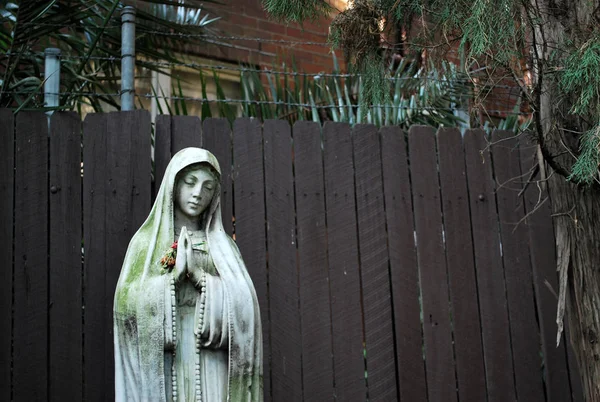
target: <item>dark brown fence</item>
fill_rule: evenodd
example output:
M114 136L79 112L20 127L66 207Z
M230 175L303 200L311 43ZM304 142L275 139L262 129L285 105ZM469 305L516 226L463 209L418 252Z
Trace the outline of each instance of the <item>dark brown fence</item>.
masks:
M159 184L172 153L186 146L203 146L217 155L223 169L223 211L226 230L235 237L257 289L263 319L265 400L270 401L488 401L492 402L581 401L581 389L575 364L565 342L555 348L556 281L553 230L545 193L534 183L524 188L534 162L535 148L505 132L495 132L491 139L476 129L463 136L456 130L413 127L407 135L395 127L377 128L367 125L296 123L292 130L286 121L236 120L232 130L225 120L161 116L156 120L155 179ZM113 399L112 301L114 288L129 239L145 218L153 196L150 116L142 111L89 115L82 124L74 113L55 113L49 131L45 114L22 111L15 119L10 111L0 109L0 254L6 262L0 272L0 401L107 401Z

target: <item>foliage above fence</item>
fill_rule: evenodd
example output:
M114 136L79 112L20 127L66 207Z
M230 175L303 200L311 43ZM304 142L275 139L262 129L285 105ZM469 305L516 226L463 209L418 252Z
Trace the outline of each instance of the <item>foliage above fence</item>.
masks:
M552 225L545 193L531 186L523 188L522 178L531 175L535 151L523 138L497 130L490 138L481 130L470 130L463 138L458 130L412 126L406 135L400 128L328 123L298 122L292 126L281 120L236 119L232 129L225 119L161 116L156 120L155 183L151 181L150 118L144 111L89 115L82 125L74 113L57 113L51 118L50 137L44 113L21 113L14 119L10 111L0 110L0 185L2 196L0 252L14 265L0 273L0 398L4 400L73 400L104 401L113 399L112 296L128 241L147 215L169 159L180 148L202 145L216 155L223 169L222 196L225 231L235 237L256 288L263 319L265 401L459 401L581 401L581 388L566 342L554 347L556 302L551 290L556 288Z
M110 110L133 110L132 102L122 103L133 89L134 71L122 72L122 61L134 59L139 73L154 72L173 77L172 88L153 87L136 91L137 107L148 107L148 99L155 99L161 113L186 114L190 101L201 105L202 118L225 117L232 121L237 117L280 118L293 122L300 120L347 122L351 124L399 125L406 129L413 124L443 125L447 127L468 126L468 120L503 128L516 129L521 123L520 94L516 87L503 85L502 80L490 80L484 68L459 68L452 63L442 62L434 66L427 58L424 64L410 56L393 55L385 63L378 60L363 74L342 72L334 55L331 63L322 63L322 72L304 73L293 64L274 60L267 64L240 65L265 51L236 45L240 42L267 43L279 49L268 56L286 59L287 47L321 47L324 54L329 43L215 34L211 24L217 19L208 16L196 1L187 1L185 7L168 1L151 1L137 8L136 28L138 33L135 39L122 34L118 16L124 5L114 0L103 0L90 7L75 7L69 3L0 5L3 21L0 30L6 39L0 57L0 105L14 108L76 110L81 114L90 109L99 112ZM193 63L176 51L199 44L246 49L253 56L243 60L234 60L241 66ZM190 68L198 72L195 86L203 96L193 96L184 92L176 73L170 69L178 67ZM239 71L240 89L238 94L226 94L221 84L224 70ZM44 65L44 53L36 50L45 42L54 44L57 63ZM484 107L487 95L502 96L502 106ZM207 82L216 86L215 93L207 93ZM137 49L137 54L129 54L123 49ZM119 89L119 82L127 84ZM507 120L498 123L499 117Z
M291 76L274 73L264 74L269 85L263 85L260 73L242 72L243 96L249 100L274 100L280 103L272 105L243 104L243 116L252 117L286 119L293 123L298 120L307 120L322 123L326 121L343 122L353 124L367 123L379 126L390 125L397 125L407 129L412 124L440 125L454 127L466 122L455 115L455 111L465 106L460 104L471 96L471 86L466 77L457 72L454 65L445 62L440 70L420 68L404 59L395 66L392 62L388 68L390 76L385 82L385 91L390 95L380 104L367 105L363 100L365 76L350 74L341 74L334 54L333 57L333 73L307 77L300 74Z

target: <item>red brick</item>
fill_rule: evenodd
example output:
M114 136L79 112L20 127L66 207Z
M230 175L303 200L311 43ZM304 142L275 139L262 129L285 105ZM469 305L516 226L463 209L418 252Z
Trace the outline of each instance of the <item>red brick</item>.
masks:
M223 31L223 36L244 36L244 28L246 28L242 25L237 25L229 23L225 25L220 27L224 32Z
M327 72L331 71L331 66L326 64L311 64L305 63L302 65L302 69L301 71L308 73L313 73Z
M240 14L233 14L229 17L228 21L234 25L241 26L245 28L257 29L258 27L258 19L254 17L249 16Z
M262 4L260 0L244 0L243 3L242 9L245 14L261 18L266 19L268 18L267 14L262 7Z
M278 40L287 40L287 36L286 35L282 33L278 33L272 32L272 38Z
M327 33L331 22L333 18L322 18L313 22L309 21L305 22L302 27L305 31L314 33L318 34Z
M278 34L285 35L286 33L286 29L285 25L279 23L263 20L258 20L258 29L273 33L274 34Z
M285 35L287 39L296 41L315 42L323 43L327 41L328 35L327 30L319 33L312 32L289 26L287 25Z
M264 52L277 53L281 52L282 51L282 47L276 44L272 43L263 43L261 46L261 48Z
M270 32L266 30L264 30L260 28L256 28L244 27L244 35L245 37L251 39L249 38L267 39L269 40L274 38L274 35Z
M328 31L325 31L319 34L306 31L302 31L301 38L306 41L319 42L327 42L328 36Z
M288 26L287 28L286 26L286 35L296 39L303 39L308 32L306 31Z
M288 48L287 50L289 54L294 56L297 61L304 61L312 62L312 54L306 52L299 48L294 48L290 49Z
M303 45L294 45L293 47L295 48L314 55L327 55L329 52L330 47L329 46L321 45L307 45L301 44Z
M313 54L312 57L312 62L315 64L326 64L331 67L328 69L332 70L333 68L333 55L329 53L327 54L317 55Z

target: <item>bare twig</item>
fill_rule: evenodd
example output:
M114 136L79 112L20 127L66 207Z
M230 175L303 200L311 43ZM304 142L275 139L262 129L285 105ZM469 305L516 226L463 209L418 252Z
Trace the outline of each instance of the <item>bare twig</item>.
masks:
M550 198L546 197L542 199L541 198L541 194L543 193L540 193L540 197L537 202L533 209L523 216L516 224L514 230L513 228L513 233L516 231L520 224L521 224L526 221L529 217L539 210L544 203Z
M530 170L531 173L528 179L520 193L518 195L519 197L523 195L527 189L529 185L533 180L534 177L538 174L539 170L539 166L537 163L535 166L534 164Z
M569 211L565 212L561 212L552 214L551 217L569 216L571 219L575 219L571 214L575 209L575 205L573 205L573 206Z

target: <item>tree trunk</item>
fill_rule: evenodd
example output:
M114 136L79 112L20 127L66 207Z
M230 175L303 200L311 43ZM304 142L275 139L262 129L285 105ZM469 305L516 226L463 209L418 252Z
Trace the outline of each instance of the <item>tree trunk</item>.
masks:
M566 283L566 318L568 322L570 339L578 361L580 374L587 401L600 401L600 347L598 342L600 334L600 193L596 188L583 190L568 182L562 177L555 175L551 178L549 188L551 196L554 219L559 271L561 276L561 283Z
M571 343L576 355L586 400L590 402L600 402L600 347L598 343L600 335L600 184L585 188L574 185L555 171L550 173L548 180L555 229L561 297L564 301ZM554 49L564 45L567 39L579 45L589 39L593 24L597 24L595 15L598 9L599 0L533 0L542 21L535 31L535 36L538 61L538 77L541 81L538 104L540 132L547 155L563 155L552 158L552 163L570 171L574 159L571 155L578 150L578 135L573 133L589 129L583 122L574 120L567 112L572 103L561 95L548 63ZM559 317L561 308L559 301Z

